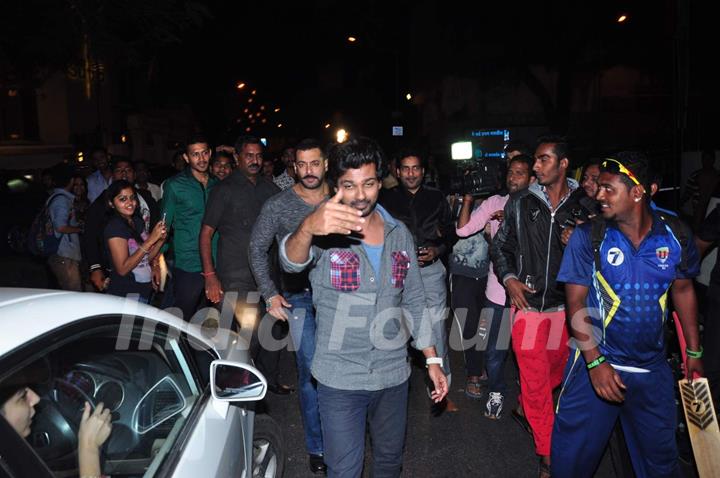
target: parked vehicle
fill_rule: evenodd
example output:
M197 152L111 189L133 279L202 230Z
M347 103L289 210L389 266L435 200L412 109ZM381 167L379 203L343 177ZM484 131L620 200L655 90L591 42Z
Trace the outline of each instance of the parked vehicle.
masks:
M24 441L3 423L0 427L0 476L9 469L13 473L6 476L42 476L38 470L47 470L49 476L77 476L77 433L84 403L89 402L93 407L101 402L112 411L112 432L100 451L102 473L115 477L281 477L284 469L285 451L279 426L270 416L255 413L254 404L266 395L267 380L252 366L246 342L234 332L189 324L168 313L132 300L99 294L32 289L0 288L0 389L8 378L31 368L45 371L28 385L42 398L35 408L30 435Z

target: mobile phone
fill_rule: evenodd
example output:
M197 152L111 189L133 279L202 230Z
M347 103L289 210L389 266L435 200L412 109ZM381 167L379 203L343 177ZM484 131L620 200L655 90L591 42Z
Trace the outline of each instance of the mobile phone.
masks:
M535 291L535 284L534 277L531 275L527 275L525 279L525 284L526 286L534 291Z
M162 217L161 222L165 223L166 221L166 212L163 212L163 213Z

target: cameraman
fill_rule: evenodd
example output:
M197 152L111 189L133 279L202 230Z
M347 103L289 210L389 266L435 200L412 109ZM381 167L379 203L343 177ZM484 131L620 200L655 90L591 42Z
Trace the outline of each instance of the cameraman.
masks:
M481 360L482 350L485 350L488 388L488 397L485 409L485 416L492 419L500 419L503 408L505 386L503 375L503 366L507 353L507 347L509 340L509 323L506 311L506 293L490 265L482 308L477 308L477 314L468 314L462 337L467 340L477 335L481 311L491 310L487 347L478 348L473 346L465 351L467 370L467 379L466 390L477 388L482 372ZM491 196L471 213L474 200L473 195L465 194L458 220L456 234L462 238L473 235L481 231L489 224L491 237L495 237L503 218L503 210L510 194L527 188L530 183L534 181L533 160L530 156L521 154L510 159L506 178L506 187L509 194ZM460 275L453 275L453 300L454 306L471 303L478 294L472 288L468 288L472 281ZM498 344L498 337L505 338L505 343ZM501 325L504 331L500 335Z

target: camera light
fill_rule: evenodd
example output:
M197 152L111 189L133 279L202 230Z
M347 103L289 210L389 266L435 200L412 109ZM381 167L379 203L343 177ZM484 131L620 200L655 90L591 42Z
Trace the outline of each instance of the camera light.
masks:
M468 141L462 142L456 142L451 145L451 158L454 160L464 160L471 159L473 156L472 142Z

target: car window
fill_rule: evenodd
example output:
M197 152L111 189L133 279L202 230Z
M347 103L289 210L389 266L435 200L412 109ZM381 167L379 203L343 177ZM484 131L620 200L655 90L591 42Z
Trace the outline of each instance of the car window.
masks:
M135 327L120 326L119 316L116 324L85 328L58 334L52 345L41 350L18 350L28 367L45 369L42 380L28 385L40 396L40 402L36 405L28 441L49 468L59 476L77 476L77 433L85 401L94 406L101 402L112 410L112 432L100 451L103 475L122 476L150 476L168 454L205 386L194 365L188 362L184 352L188 347L178 332L169 333L166 326L146 319L134 321ZM37 348L37 344L27 346Z

